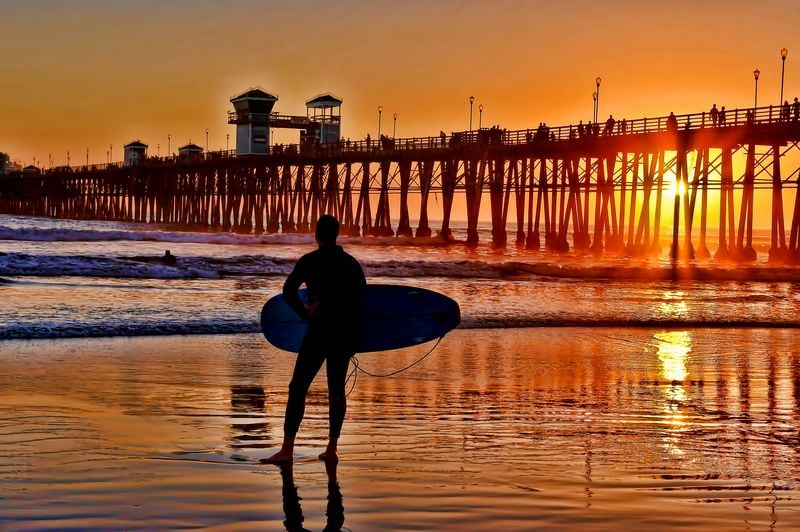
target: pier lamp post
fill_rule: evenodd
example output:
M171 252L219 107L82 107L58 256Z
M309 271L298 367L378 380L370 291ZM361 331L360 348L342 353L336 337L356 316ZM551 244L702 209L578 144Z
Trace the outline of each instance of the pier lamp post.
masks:
M470 96L469 99L470 105L469 126L469 130L472 131L473 111L474 96Z
M786 58L788 54L788 49L784 47L780 51L782 63L781 74L781 78L780 99L779 104L782 104L784 100L784 84L785 62Z
M86 151L86 165L88 168L89 162L89 149L87 146Z
M601 81L601 77L597 76L595 80L596 84L596 92L597 96L596 98L595 113L595 117L594 122L597 123L599 115L599 94Z
M209 131L207 127L205 130L205 151L207 154L208 150L208 137Z
M157 143L157 157L161 158L160 157L160 143Z
M760 70L756 68L753 72L755 84L754 99L754 114L757 107L758 89L758 82L760 74Z
M67 159L67 167L70 167L70 153L69 149L66 153Z
M479 106L479 131L482 127L482 118L483 106L481 103Z
M597 118L597 102L598 94L596 91L592 93L593 103L593 116L592 123L596 122Z
M226 133L226 151L229 151L229 137L230 135Z
M378 137L377 135L378 140L380 140L381 132L381 122L382 110L382 106L378 106Z
M171 156L171 134L168 134L168 151L167 155L168 157Z
M49 163L49 167L52 168L52 154L49 154L48 157Z
M109 146L109 162L110 164L113 160L113 146L111 143Z
M393 139L396 138L396 126L397 118L397 114L396 111L393 115L393 133L392 137Z

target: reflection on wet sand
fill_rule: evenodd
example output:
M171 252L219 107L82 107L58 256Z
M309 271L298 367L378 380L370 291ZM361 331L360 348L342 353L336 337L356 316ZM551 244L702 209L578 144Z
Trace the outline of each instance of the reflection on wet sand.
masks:
M231 394L230 401L232 410L231 439L229 445L233 450L266 448L270 447L268 424L265 418L265 408L266 394L262 386L246 385L231 385L230 390ZM246 456L239 459L247 460Z
M338 474L347 481L347 525L354 529L517 529L570 527L584 529L683 527L800 527L800 341L793 330L575 329L462 330L453 332L427 361L395 379L362 378L350 398ZM316 457L326 443L328 420L324 378L313 384L293 472L257 464L278 444L293 356L266 348L261 337L254 336L128 339L0 345L0 521L11 528L166 528L235 525L248 529L290 526L320 529L344 519L336 470L325 473ZM414 361L420 354L412 350L363 356L360 363L374 373L386 373Z
M664 395L664 419L668 428L663 437L664 447L667 452L674 455L680 455L685 454L681 448L681 433L687 417L683 412L683 406L688 397L684 385L687 375L687 358L691 348L691 333L687 331L668 331L661 333L653 335L658 342L658 358L661 364L659 376L664 385L660 387Z
M279 466L282 483L282 490L283 509L285 517L284 524L287 531L296 532L308 530L303 525L305 519L300 502L302 499L299 495L298 488L295 484L294 477L294 467L292 463ZM327 479L327 499L325 531L330 532L342 530L345 520L343 499L337 476L338 462L324 462Z

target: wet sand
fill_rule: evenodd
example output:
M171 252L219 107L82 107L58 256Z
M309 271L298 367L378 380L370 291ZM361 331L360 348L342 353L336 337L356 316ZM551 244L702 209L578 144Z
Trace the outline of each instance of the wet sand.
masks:
M293 471L258 464L279 445L286 388L294 357L271 348L257 335L22 341L0 342L0 529L116 529L202 527L249 530L262 529L345 527L354 530L399 529L607 529L632 528L797 529L800 524L800 345L795 330L734 329L650 330L646 329L534 329L458 330L447 337L429 360L391 380L360 376L350 397L336 476L314 457L323 449L327 432L327 398L322 377L312 388ZM359 357L364 368L385 373L409 363L426 350L422 349Z

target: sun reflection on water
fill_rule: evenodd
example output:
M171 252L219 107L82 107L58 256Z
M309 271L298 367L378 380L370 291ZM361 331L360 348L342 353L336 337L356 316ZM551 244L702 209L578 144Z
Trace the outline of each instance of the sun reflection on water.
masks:
M664 395L663 411L664 415L663 420L668 427L668 431L664 436L663 440L665 449L672 454L679 455L685 453L680 447L680 432L687 423L686 416L682 410L683 405L688 398L683 384L688 374L687 361L691 348L692 334L687 331L666 331L654 335L658 343L658 358L660 363L659 372L660 381L664 382L666 386L660 387Z
M663 294L663 300L660 304L660 310L666 317L673 318L679 318L686 317L689 312L689 307L685 299L686 293L682 291L665 291Z

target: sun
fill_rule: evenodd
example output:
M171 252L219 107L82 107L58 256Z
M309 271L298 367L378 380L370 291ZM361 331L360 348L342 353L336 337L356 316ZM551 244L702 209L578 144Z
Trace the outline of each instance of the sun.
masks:
M669 171L669 177L670 191L673 196L677 194L682 197L686 195L686 183L683 181L678 182L677 176L673 171Z

